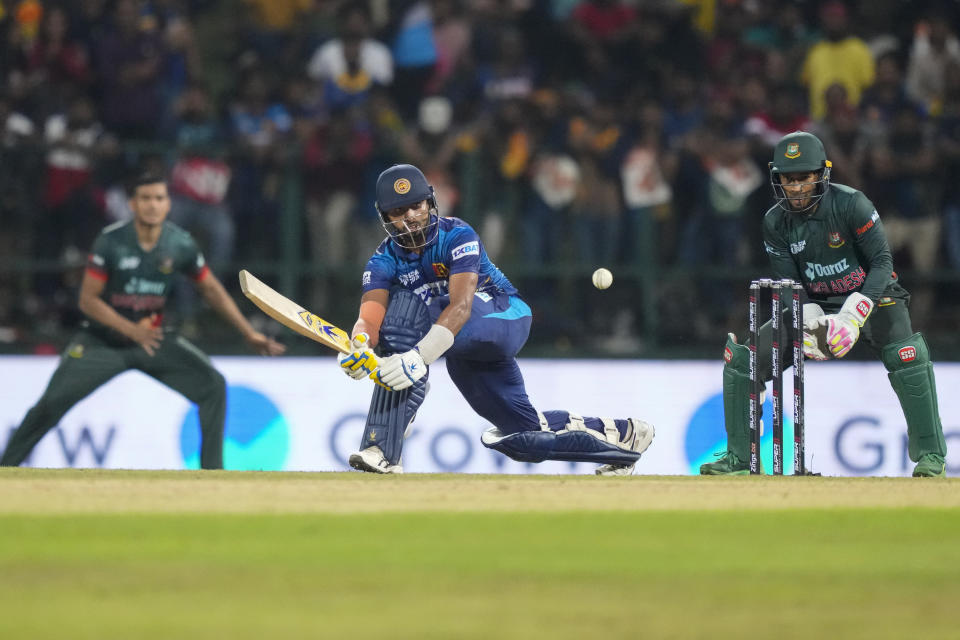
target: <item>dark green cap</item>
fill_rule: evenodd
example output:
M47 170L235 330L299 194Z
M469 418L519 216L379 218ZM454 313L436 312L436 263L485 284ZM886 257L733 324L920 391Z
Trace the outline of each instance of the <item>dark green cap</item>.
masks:
M810 133L802 131L797 131L784 136L776 145L770 169L774 173L788 173L818 171L831 165L826 158L825 150L822 143L817 137Z

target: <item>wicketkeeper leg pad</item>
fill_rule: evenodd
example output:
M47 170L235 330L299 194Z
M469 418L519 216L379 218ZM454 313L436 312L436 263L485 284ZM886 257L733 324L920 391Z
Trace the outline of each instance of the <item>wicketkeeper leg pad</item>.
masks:
M506 435L494 427L487 430L480 436L483 446L497 450L511 458L523 462L541 462L547 460L582 462L591 462L600 464L629 465L636 463L642 452L631 449L635 440L630 419L624 421L624 433L613 419L587 418L561 411L550 411L540 415L541 429L514 433ZM587 421L596 422L595 428L587 428Z
M727 449L741 460L749 460L750 442L749 401L751 389L751 383L749 375L749 348L744 345L736 344L734 334L729 334L724 353L725 365L723 371L723 396L725 427L727 435Z
M405 433L424 400L428 390L428 373L409 388L397 392L375 385L360 448L378 446L391 464L399 464ZM389 304L381 327L379 348L383 356L408 351L426 334L432 324L426 306L418 296L405 289L396 288L391 291Z
M888 378L900 401L907 425L909 458L916 462L925 454L931 453L946 456L946 447L938 405L935 378L927 344L922 334L918 332L906 339L886 345L881 352L881 357L888 372Z

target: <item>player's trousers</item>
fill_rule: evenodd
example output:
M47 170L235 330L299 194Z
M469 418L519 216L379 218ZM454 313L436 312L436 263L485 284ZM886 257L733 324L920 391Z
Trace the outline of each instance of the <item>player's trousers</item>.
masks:
M908 308L910 294L899 285L894 284L887 289L862 329L859 340L853 349L860 350L864 344L877 353L886 345L908 339L914 333ZM758 366L762 381L772 380L771 354L772 350L772 326L769 320L758 329ZM782 314L782 325L785 337L792 328L792 312L787 305ZM781 362L783 371L793 365L793 353L791 348L782 348L781 353ZM818 303L827 315L839 312L843 298L839 298L838 304ZM749 345L749 340L742 343Z
M213 366L208 357L186 339L175 334L167 334L155 354L151 357L139 345L115 346L93 333L83 330L76 335L61 356L59 365L38 402L26 415L18 429L12 434L0 461L0 466L16 466L22 463L40 440L77 403L113 377L127 370L139 370L161 382L197 404L201 431L200 465L205 469L219 469L223 467L223 437L226 402L225 379Z
M523 378L515 357L528 338L532 319L531 310L519 296L495 295L479 292L474 297L470 318L457 335L454 344L444 355L449 376L474 411L506 434L541 428L538 414L527 395ZM449 302L448 295L432 299L427 308L434 323Z

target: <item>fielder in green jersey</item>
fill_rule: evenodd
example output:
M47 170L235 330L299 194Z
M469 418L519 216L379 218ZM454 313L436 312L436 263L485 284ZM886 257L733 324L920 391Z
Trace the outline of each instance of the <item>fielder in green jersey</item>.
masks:
M908 308L910 295L899 283L878 210L862 192L843 185L830 183L831 166L820 140L810 133L796 132L783 137L776 146L769 173L777 202L763 217L763 238L775 279L793 279L803 284L809 301L804 307L804 355L819 361L844 357L860 339L879 354L904 413L907 425L909 457L916 463L913 476L944 477L946 448L939 411L934 375L927 344L922 334L913 330ZM749 344L738 344L734 334L729 334L724 355L723 390L727 451L717 461L700 466L703 475L749 474ZM772 379L771 354L772 333L769 321L760 328L757 347L759 374L764 381ZM792 350L783 350L783 369L792 365ZM785 327L792 322L788 308L784 314Z
M42 437L53 428L69 409L108 380L129 369L141 370L198 404L201 438L200 466L205 469L223 468L223 435L226 404L225 381L204 353L184 338L163 328L163 311L176 274L188 274L205 300L239 331L252 349L263 355L279 355L285 347L252 328L208 266L190 234L165 220L171 207L166 182L161 176L143 175L132 186L129 203L134 219L106 227L95 241L81 285L78 308L87 316L78 334L70 341L43 395L10 438L0 460L0 466L16 466L22 463Z

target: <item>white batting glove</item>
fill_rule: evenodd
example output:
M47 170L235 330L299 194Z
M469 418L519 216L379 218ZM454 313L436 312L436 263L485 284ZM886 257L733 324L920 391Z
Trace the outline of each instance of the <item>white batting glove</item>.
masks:
M848 354L860 336L860 331L873 309L873 301L859 293L852 293L847 298L838 313L823 317L820 321L822 325L826 327L826 345L835 358L840 358Z
M804 356L817 361L824 361L830 359L826 347L826 332L821 324L821 318L825 317L825 313L820 306L814 303L803 304L803 350Z
M391 355L381 360L379 369L374 376L375 382L393 391L403 390L411 386L427 373L428 368L417 348L403 353Z
M339 354L338 359L339 366L348 376L355 380L360 380L373 374L377 369L379 363L377 357L369 347L369 336L365 333L359 333L352 339L351 344L352 351L348 354Z

